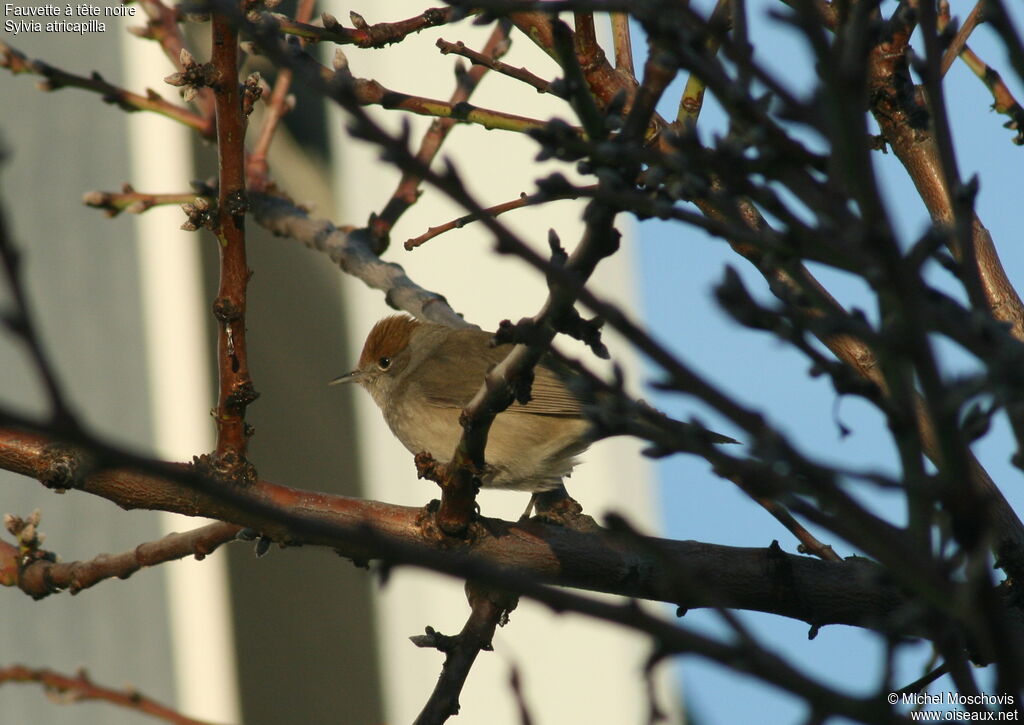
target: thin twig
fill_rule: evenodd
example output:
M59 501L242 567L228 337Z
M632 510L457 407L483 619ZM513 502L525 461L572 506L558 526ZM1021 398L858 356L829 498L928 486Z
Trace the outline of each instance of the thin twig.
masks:
M943 54L940 67L940 77L944 77L958 55L967 48L966 43L971 34L982 19L982 10L986 0L979 0L971 11ZM944 4L944 12L940 7L939 20L939 31L943 30L948 20L948 4Z
M421 179L413 174L404 171L397 187L379 215L371 215L369 228L375 240L375 250L381 253L386 249L391 230L401 217L419 199ZM433 121L421 140L416 156L426 165L432 163L456 122L453 118L444 118ZM466 73L460 68L456 71L457 85L449 101L454 107L467 102L488 70L490 66L476 65ZM495 62L508 51L510 46L509 23L498 23L492 32L480 56L488 58Z
M576 199L598 189L596 184L588 187L572 188L562 193L552 194L543 192L531 195L522 193L518 199L495 205L484 210L488 216L495 217L512 210L556 200L571 199ZM479 214L468 214L434 227L430 227L424 234L408 240L404 243L405 250L411 250L446 232L463 227L468 224L481 219Z
M688 78L679 102L676 120L683 128L692 130L696 125L702 108L706 86L696 73L691 72ZM708 22L711 32L707 40L706 47L710 54L716 53L721 44L722 36L730 31L731 25L731 14L732 0L718 0Z
M350 28L342 27L332 15L324 13L322 17L323 27L316 26L300 21L277 17L273 18L281 32L299 37L309 42L332 42L339 45L355 45L362 48L379 48L402 41L408 35L419 32L423 29L451 23L455 15L455 10L449 7L429 9L418 15L408 19L394 22L385 22L369 25L359 16L353 13L353 21L363 23L358 27ZM469 11L462 15L471 15L479 11Z
M461 40L453 43L440 39L435 43L443 54L455 54L466 58L476 65L480 65L527 84L534 88L540 93L552 94L562 98L566 97L564 92L556 87L552 81L545 80L522 67L515 67L468 48Z
M1024 108L1016 99L1001 74L976 55L970 48L965 46L960 55L961 59L976 76L986 85L993 97L992 109L1003 115L1007 116L1011 119L1003 124L1004 128L1016 131L1016 135L1010 140L1017 145L1024 145Z
M1017 74L1018 78L1024 79L1024 44L1019 31L1014 24L1014 20L1008 13L1001 0L990 0L985 7L985 21L991 24L1002 40L1011 64Z
M841 561L842 559L833 549L831 545L825 544L812 535L805 527L796 520L787 508L777 501L756 494L745 484L742 476L733 473L724 475L734 483L757 503L767 511L780 523L791 532L800 543L800 550L804 553L809 553L825 561Z
M0 40L0 67L7 68L14 74L33 74L45 78L36 85L43 91L53 91L68 87L83 89L100 95L104 102L114 104L127 111L147 111L159 114L192 128L205 138L211 139L214 133L211 124L202 116L184 107L176 105L164 99L153 90L147 89L145 96L131 92L108 82L97 72L93 72L88 78L65 71L38 60L29 59L22 53Z
M622 12L611 12L612 37L613 43L616 69L635 78L634 63L631 42L631 35L629 23L629 14Z
M185 47L185 42L181 27L177 8L169 7L160 0L139 0L139 4L148 17L146 26L130 26L128 31L139 37L154 40L159 43L168 59L179 72L183 69L181 61L182 51ZM201 114L206 121L209 131L203 134L205 138L213 138L213 125L215 121L215 108L213 94L208 87L198 89L194 101L201 110Z
M78 429L79 423L58 382L56 370L46 352L32 313L28 294L22 273L21 254L11 238L4 207L0 204L0 265L13 303L0 316L0 323L25 345L35 373L39 378L46 393L49 406L49 423L57 429Z
M83 668L73 676L66 675L47 669L37 669L19 665L11 665L0 669L0 685L8 683L37 683L42 685L44 689L55 701L68 704L80 702L97 701L105 702L153 717L175 725L211 725L209 721L199 720L185 716L173 709L133 689L125 690L117 690L94 683Z
M366 106L375 105L391 110L401 110L424 116L453 120L458 122L477 124L488 130L495 129L524 133L545 128L547 124L543 121L511 113L478 107L468 103L453 103L395 91L387 88L375 80L357 79L353 81L354 96L360 104Z
M526 701L518 668L513 662L510 666L509 677L509 685L513 695L519 717L519 725L532 725L533 719Z
M91 191L85 193L82 198L82 203L90 207L103 210L108 217L115 217L123 212L135 214L143 213L152 207L170 205L181 205L194 202L197 197L203 198L212 204L217 196L210 190L162 194L144 193L135 191L130 184L124 184L121 192Z
M36 599L64 591L75 594L110 578L126 579L140 569L191 556L201 560L225 543L233 541L241 527L229 523L215 522L184 533L172 533L156 541L144 543L131 550L114 555L102 555L87 561L59 562L49 557L35 557L20 569L16 581L5 584L19 587L22 591ZM0 569L8 568L12 560L16 566L21 556L18 549L0 541Z
M293 74L289 68L280 68L271 95L265 105L266 109L259 135L247 159L247 180L251 189L257 191L264 191L269 181L268 176L269 170L267 159L269 149L280 121L289 110L289 93ZM313 11L315 0L300 0L296 13L296 20L300 22L308 21Z
M950 669L946 663L942 663L917 680L895 691L898 694L906 694L919 693L930 684L944 675L949 673Z
M473 582L466 582L466 592L471 608L471 612L461 632L453 637L445 637L441 635L412 638L418 646L434 646L445 653L445 659L440 677L431 695L415 721L415 725L438 725L459 712L459 696L478 653L492 650L492 640L497 625L506 623L508 614L519 603L516 597Z
M955 46L961 40L959 57L970 70L985 84L993 98L993 110L1010 118L1003 126L1018 133L1011 140L1017 145L1024 145L1024 109L1014 96L1012 92L999 73L976 54L966 43L967 34L962 27L953 42ZM949 21L949 9L948 2L944 2L939 5L940 10L938 18L940 31L945 28ZM945 74L951 62L950 53L954 48L950 46L943 57L942 73ZM969 23L973 17L975 23L980 22L979 17L974 17L982 3L978 4L967 19Z

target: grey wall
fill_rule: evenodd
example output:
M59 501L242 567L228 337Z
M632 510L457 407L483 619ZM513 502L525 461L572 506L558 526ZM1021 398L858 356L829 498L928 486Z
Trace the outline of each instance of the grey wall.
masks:
M12 159L0 171L0 191L17 240L25 254L26 273L38 322L72 400L89 424L121 442L145 449L150 433L133 229L130 216L111 220L79 203L83 191L115 188L130 179L122 112L74 88L47 94L35 90L35 79L0 72L0 136ZM244 723L376 723L382 721L369 575L328 551L308 549L274 550L258 561L248 545L228 547ZM294 244L254 233L251 245L250 363L261 398L249 411L257 432L250 452L263 477L289 485L353 494L359 491L347 398L325 384L354 358L345 348L336 272L328 261ZM108 581L75 597L59 595L37 603L15 590L0 590L0 665L21 663L69 672L85 665L97 681L119 687L127 684L168 703L174 697L163 575L148 569L125 581ZM111 504L76 492L59 497L32 480L0 472L0 511L23 515L41 507L47 546L68 560L124 550L161 535L156 513L122 511ZM0 35L2 39L29 55L81 73L96 69L118 82L118 40L110 30L103 35ZM151 719L107 705L59 705L48 701L37 685L0 686L0 720L7 722L82 723L150 723ZM0 336L0 405L41 411L42 396L23 354L8 335ZM215 242L207 232L194 237L207 253L208 288L215 284ZM210 148L199 148L202 163L210 164Z
M278 725L282 723L344 723L371 725L382 721L370 591L371 575L329 551L311 548L273 549L257 560L251 547L235 546L229 552L243 712L246 725ZM338 274L325 255L318 255L289 240L275 239L249 225L250 304L248 319L251 370L261 397L249 408L248 420L257 428L249 450L262 478L291 486L360 496L348 394L326 383L352 366L353 356L345 350L343 321L337 296Z
M144 358L140 335L136 262L130 220L109 220L78 202L84 190L117 187L128 173L122 114L82 91L68 90L47 94L35 89L35 78L0 74L0 137L10 160L0 168L0 187L11 230L24 255L24 268L36 319L71 400L89 425L125 443L144 447L149 435ZM0 663L45 666L69 673L84 665L97 681L120 687L129 683L165 702L173 698L163 576L150 570L125 581L113 581L72 597L61 594L36 603L17 590L0 590ZM124 550L160 535L156 513L125 512L107 502L74 492L59 497L32 480L0 471L0 511L24 515L40 507L46 546L68 560ZM35 685L0 686L0 710L4 722L87 723L143 723L150 719L106 705L56 705ZM2 35L2 39L31 56L43 55L53 64L73 69L91 61L109 78L117 78L117 45L108 35ZM22 350L4 330L0 335L0 405L42 410L43 395ZM8 291L0 288L0 304L8 304Z

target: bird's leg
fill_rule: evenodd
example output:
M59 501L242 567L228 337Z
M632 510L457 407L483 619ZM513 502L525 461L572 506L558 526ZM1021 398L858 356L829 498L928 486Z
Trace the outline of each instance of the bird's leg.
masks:
M523 514L519 517L519 521L526 521L532 516L539 494L535 491L531 496L528 504Z
M538 515L544 517L550 515L556 517L577 515L582 512L582 506L569 495L564 485L560 483L557 487L549 490L533 493L533 504Z
M533 515L534 511L542 518L554 521L564 514L573 515L581 513L582 508L568 493L564 485L560 483L556 488L543 491L536 491L532 494L527 507L519 520L522 521L527 520Z
M593 518L582 513L582 506L570 496L563 485L559 484L556 488L549 490L534 493L529 506L523 517L528 516L532 510L536 510L537 518L544 522L575 530L584 531L593 530L599 527Z

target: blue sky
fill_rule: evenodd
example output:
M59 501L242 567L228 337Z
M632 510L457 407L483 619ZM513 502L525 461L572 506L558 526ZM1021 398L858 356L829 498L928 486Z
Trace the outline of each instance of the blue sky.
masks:
M807 359L767 335L742 329L717 308L711 292L727 264L735 268L759 299L772 299L761 276L723 242L678 223L651 221L639 225L644 303L653 332L692 366L749 405L755 406L794 440L803 452L824 460L847 462L895 472L895 457L881 417L869 406L852 398L837 399L828 380L809 378ZM1011 144L1012 133L1001 126L1008 119L992 112L989 91L958 61L947 75L947 97L962 177L978 174L982 182L976 210L992 233L1010 277L1019 289L1024 281L1024 249L1020 248L1017 216L1024 165L1024 148ZM732 485L714 476L703 461L678 456L659 463L664 518L669 536L740 546L766 546L775 538L789 552L797 548L791 535ZM767 615L742 612L741 617L764 643L803 669L852 694L877 690L883 649L879 637L851 627L824 627L814 641L808 641L806 624ZM689 706L699 725L726 725L737 722L798 723L807 715L800 703L788 695L696 658L683 658L681 668ZM778 3L764 1L747 4L758 58L800 96L813 78L813 66L800 38L767 15ZM894 156L876 154L876 162L898 230L905 242L912 241L926 228L927 214ZM975 451L1018 511L1024 511L1024 491L1020 473L1009 464L1014 444L1002 418ZM992 29L982 25L970 39L971 48L1002 72L1018 99L1024 97ZM874 304L859 280L825 270L818 276L844 304L873 312ZM696 414L725 433L735 432L691 400L662 395L657 400L673 414L684 417ZM930 655L930 647L920 644L904 647L899 678L904 684L919 676ZM681 625L728 636L712 611L691 611ZM872 507L898 521L902 515L901 499L866 491L862 494ZM700 123L705 132L724 129L722 113L709 95ZM660 112L673 118L682 86L681 79L666 92ZM970 361L949 349L943 361L948 371L962 370ZM827 533L821 537L842 555L857 553ZM952 3L954 16L964 17L973 4ZM1024 14L1016 3L1005 3L1015 11L1017 27L1024 27ZM932 279L950 290L940 270ZM842 438L837 419L853 433ZM882 12L890 13L896 4L886 1ZM943 690L943 679L932 690Z

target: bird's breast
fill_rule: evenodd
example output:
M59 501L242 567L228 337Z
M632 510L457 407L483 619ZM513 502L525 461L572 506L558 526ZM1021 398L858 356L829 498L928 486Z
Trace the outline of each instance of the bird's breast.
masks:
M434 407L415 401L392 406L385 414L385 419L392 432L411 453L428 452L438 461L448 461L460 438L462 429L458 422L460 410Z

